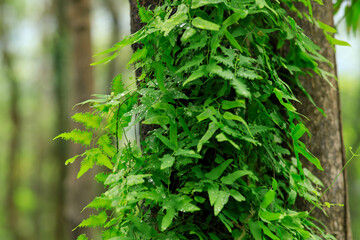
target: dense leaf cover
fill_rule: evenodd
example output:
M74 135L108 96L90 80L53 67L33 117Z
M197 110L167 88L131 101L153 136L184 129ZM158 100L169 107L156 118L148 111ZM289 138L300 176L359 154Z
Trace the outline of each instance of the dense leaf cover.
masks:
M297 211L295 205L296 198L303 198L322 210L319 188L323 184L306 169L301 166L300 155L322 170L319 160L309 152L300 139L304 134L310 134L293 104L297 100L293 93L294 89L298 88L305 92L298 79L301 74L318 74L328 78L328 73L318 67L318 62L330 62L318 53L319 49L282 7L285 6L324 30L332 44L339 44L330 34L336 31L331 27L312 18L311 1L301 0L309 9L308 13L300 13L290 0L277 1L255 0L167 0L152 10L140 8L141 20L146 23L144 28L120 42L104 53L114 53L98 63L106 62L114 58L123 46L141 42L141 46L132 56L130 64L141 71L137 86L123 87L120 75L114 79L111 95L96 95L95 99L86 101L95 109L92 113L76 114L73 119L85 125L86 131L74 130L59 136L91 147L83 155L70 158L68 164L82 156L82 162L79 177L96 164L108 167L112 172L98 174L96 179L106 185L106 191L87 206L98 210L99 214L84 220L78 227L103 226L103 239L212 239L335 239L317 226L308 212ZM134 142L128 141L127 132L140 122L156 126L145 138ZM123 148L119 142L121 137L125 143ZM315 4L322 4L321 0L317 0ZM83 235L78 239L88 239Z

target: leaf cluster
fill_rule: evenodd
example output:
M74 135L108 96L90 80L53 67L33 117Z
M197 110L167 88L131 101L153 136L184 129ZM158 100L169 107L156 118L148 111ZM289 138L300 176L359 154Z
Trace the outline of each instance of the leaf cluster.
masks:
M282 7L279 1L253 0L165 0L162 5L156 7L152 10L140 8L140 15L145 27L103 53L114 53L100 62L105 62L116 56L122 47L139 42L143 46L133 54L129 64L142 71L136 89L123 89L119 77L114 78L112 95L100 95L86 102L92 104L95 112L75 115L74 120L83 124L89 129L85 131L75 130L58 136L92 147L84 153L79 177L95 164L103 165L111 169L111 173L101 173L95 178L106 186L107 190L86 207L99 209L99 214L84 220L78 227L103 226L103 239L256 239L334 239L314 223L308 212L296 210L295 202L298 198L302 198L322 210L319 189L322 184L311 172L301 166L300 155L323 171L319 161L299 139L305 134L310 134L293 104L298 101L293 93L296 88L305 91L298 79L302 74L318 74L328 78L328 73L318 67L318 62L330 62L318 53L319 49ZM130 142L127 137L127 130L139 123L157 126L138 142ZM310 1L303 1L309 8L308 18L313 21ZM323 30L331 33L331 27L316 22ZM293 1L281 1L294 10ZM125 143L122 148L119 142L122 137ZM66 162L72 162L80 156L76 156Z

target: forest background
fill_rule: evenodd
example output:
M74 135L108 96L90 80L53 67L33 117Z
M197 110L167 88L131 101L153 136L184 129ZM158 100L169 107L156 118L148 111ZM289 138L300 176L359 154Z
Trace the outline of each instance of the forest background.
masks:
M79 14L69 13L62 0L0 0L0 220L0 239L22 239L26 240L39 239L72 239L70 222L74 221L81 209L75 207L87 205L79 200L75 205L76 198L65 198L75 190L76 183L72 175L78 170L77 166L64 166L65 160L72 155L75 147L51 140L59 133L71 129L71 114L79 108L73 106L79 102L79 90L86 98L90 98L90 93L76 86L79 70L75 62L79 49L88 47L90 56L94 55L108 48L130 32L130 18L128 0L96 0L88 1L90 9L89 14L79 19ZM335 20L338 30L337 38L349 42L352 47L336 47L338 73L341 95L344 138L348 156L350 145L356 150L360 145L360 34L348 33L340 11ZM127 68L126 64L131 56L131 49L127 48L111 63L91 67L85 80L92 93L107 94L111 79L121 72L125 79L134 75L132 70ZM360 160L355 160L348 170L350 207L354 239L360 239ZM88 31L89 35L80 46L76 45L77 39L75 32ZM89 22L89 30L77 29L76 22ZM94 185L88 193L94 197L96 192L102 191L100 187ZM100 59L93 57L93 62ZM84 62L85 67L91 63Z

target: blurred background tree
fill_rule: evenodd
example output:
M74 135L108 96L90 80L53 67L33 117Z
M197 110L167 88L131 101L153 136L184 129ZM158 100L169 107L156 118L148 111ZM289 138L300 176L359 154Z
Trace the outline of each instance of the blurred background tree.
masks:
M88 63L97 61L92 55L108 48L130 32L129 0L0 0L0 155L0 239L9 240L67 240L74 239L70 231L85 217L80 215L80 211L101 189L96 186L89 187L86 182L75 179L79 166L65 166L64 161L76 151L76 147L67 145L65 141L50 141L54 136L71 128L70 116L73 111L87 111L78 107L72 110L73 105L90 97L91 93L108 93L111 78L122 72L124 80L133 77L133 72L125 68L131 53L131 48L124 49L117 59L108 64L90 67ZM339 0L335 6L338 13L336 22L340 22L338 38L348 40L353 48L337 47L337 54L340 89L342 93L342 102L345 144L356 149L360 144L360 81L360 39L354 37L359 25L360 7L359 0L346 1ZM357 204L360 200L360 161L354 161L349 171L349 189L354 239L360 239L360 208ZM93 170L88 179L92 178L97 170ZM93 238L98 239L95 231Z

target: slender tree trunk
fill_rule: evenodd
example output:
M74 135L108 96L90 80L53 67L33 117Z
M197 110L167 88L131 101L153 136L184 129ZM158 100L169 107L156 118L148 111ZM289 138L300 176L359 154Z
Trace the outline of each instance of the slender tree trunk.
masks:
M68 24L66 16L66 7L69 1L65 0L53 0L53 7L55 14L57 25L57 30L54 37L53 54L54 84L54 89L56 104L56 135L61 133L67 131L69 125L67 120L68 112L67 106L68 102L67 86L69 75L67 70L69 66L66 61L69 50L68 31ZM65 237L65 190L64 186L66 171L65 161L68 156L68 147L66 141L56 141L55 154L56 159L55 163L58 174L55 184L54 194L55 216L55 232L54 240L63 240Z
M90 0L69 0L69 24L71 31L73 59L73 80L74 98L72 104L78 103L90 98L90 96L94 91L93 71L90 65L92 61L92 50L90 20ZM67 167L66 192L66 217L70 226L68 233L73 229L84 219L88 217L87 211L80 213L85 206L95 197L94 171L90 171L77 180L77 174L80 168L80 161L78 159L75 163ZM74 240L79 234L86 233L90 239L93 238L89 229L78 228L72 232ZM85 148L80 146L79 144L70 145L72 155L80 154L84 152ZM80 111L84 112L89 110L89 107L82 106ZM79 124L74 127L80 128ZM80 109L77 106L76 111Z
M304 160L304 167L306 167L323 181L325 188L329 186L345 164L344 146L342 136L342 127L340 103L338 84L335 79L329 79L336 88L332 88L325 80L315 74L313 77L307 76L301 79L302 83L319 107L325 111L327 117L325 117L313 106L305 96L299 93L299 98L303 105L298 106L299 112L306 116L311 120L306 123L313 137L303 139L308 148L313 154L319 158L325 171L319 171L311 164ZM348 240L352 239L351 233L348 200L346 172L343 172L333 186L325 195L322 200L324 202L345 204L346 207L334 206L326 210L328 217L318 210L314 211L313 216L323 222L327 227L328 232L332 234L339 240ZM336 64L334 51L331 46L327 41L321 30L306 21L298 19L301 26L305 32L315 43L321 47L320 53L335 65L333 69L326 64L322 63L319 67L336 75ZM327 24L333 27L333 10L331 0L325 0L323 7L314 2L313 7L314 18ZM303 5L297 4L300 10L308 11ZM307 211L311 206L306 207Z
M6 198L6 220L8 229L14 237L15 240L22 239L18 231L18 224L19 214L14 199L14 193L18 185L19 177L17 173L19 161L18 156L20 145L21 124L21 120L19 112L19 97L20 99L18 80L15 73L12 56L8 49L8 33L9 29L6 23L5 9L6 5L5 1L1 0L0 3L0 36L2 44L2 52L1 52L3 63L4 75L8 82L10 89L10 110L9 114L12 124L12 128L10 140L8 163L8 180Z
M105 0L104 2L105 6L109 12L111 17L111 45L115 44L119 40L120 34L120 24L117 10L120 10L115 6L119 5L113 0ZM117 69L118 59L116 58L109 63L109 75L108 80L113 79L117 74ZM110 91L111 85L111 81L107 81L105 86L108 91Z

